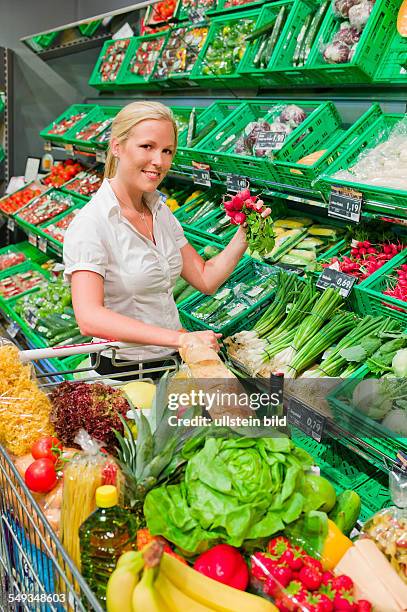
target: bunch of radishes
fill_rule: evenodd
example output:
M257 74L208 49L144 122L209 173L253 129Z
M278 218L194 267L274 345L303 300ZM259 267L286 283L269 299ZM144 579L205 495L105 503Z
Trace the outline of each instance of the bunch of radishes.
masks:
M334 267L342 272L356 277L359 283L368 277L372 274L398 253L404 249L403 245L399 243L391 243L387 242L374 245L369 241L365 241L353 242L350 252L350 256L344 256L340 259L337 257L332 258L330 262L322 265L324 267Z
M246 237L249 247L251 253L257 252L261 256L265 255L271 251L274 245L273 221L271 217L271 208L265 207L264 202L257 196L252 196L249 189L247 187L233 196L227 195L224 201L224 206L226 214L230 219L233 225L237 225L244 226L246 231Z
M396 283L393 287L389 286L383 293L384 294L402 301L407 303L407 264L402 264L399 268L395 270L396 276ZM405 313L405 309L396 307L397 306L391 306L391 308L398 310Z

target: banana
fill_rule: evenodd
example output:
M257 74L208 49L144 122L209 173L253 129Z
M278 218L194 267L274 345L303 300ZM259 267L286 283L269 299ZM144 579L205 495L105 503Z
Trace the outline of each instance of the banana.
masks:
M209 612L214 609L203 605L192 599L180 590L160 571L154 585L160 595L168 608L169 612Z
M115 570L111 575L108 582L106 592L106 604L107 612L132 612L132 598L134 590L139 580L139 576L137 572L134 572L130 569L126 567L122 567Z
M200 573L171 556L164 553L160 565L160 572L163 572L166 578L181 591L190 598L211 609L220 612L236 612L236 610L245 610L245 612L278 612L278 609L270 602L260 597L234 588L216 581Z
M135 586L132 598L133 612L168 612L167 607L154 587L154 579L155 569L145 567L141 581Z
M117 562L116 569L122 567L130 565L136 563L141 567L136 571L140 572L144 564L142 553L141 551L136 551L132 550L126 552L121 555Z

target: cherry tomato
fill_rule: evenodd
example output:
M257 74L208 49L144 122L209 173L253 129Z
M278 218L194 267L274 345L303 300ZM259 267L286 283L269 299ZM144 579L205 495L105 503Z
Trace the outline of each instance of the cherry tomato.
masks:
M58 449L61 451L63 450L63 446L61 442L56 438L52 436L48 436L41 438L35 442L31 449L31 453L34 459L40 459L45 458L51 460L55 464L60 454L58 450L54 451L52 450L53 448Z
M50 459L42 458L34 461L27 469L25 473L25 483L30 490L37 493L47 493L53 489L57 483L57 476L53 462Z

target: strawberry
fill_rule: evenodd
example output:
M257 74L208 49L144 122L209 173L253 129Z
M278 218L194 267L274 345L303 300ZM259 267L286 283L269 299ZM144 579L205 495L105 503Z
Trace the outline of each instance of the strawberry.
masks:
M333 612L333 603L325 595L318 593L308 593L306 597L300 602L308 612Z
M335 592L339 593L343 591L349 591L353 592L354 586L354 584L351 578L345 575L342 575L335 577L333 581L332 582L332 587Z
M323 568L321 562L317 559L306 554L303 558L303 564L308 567L315 569L322 574L323 574Z
M318 603L317 610L319 612L333 612L334 608L334 605L330 598L325 594L321 593L316 593L318 594L315 594L318 599Z
M281 596L283 604L290 610L297 610L300 603L304 600L308 593L301 583L302 582L296 581L291 581L284 591L284 592Z
M335 577L332 571L326 571L324 573L323 571L321 583L324 585L326 585L332 583L332 582Z
M286 600L284 597L285 596L277 596L275 600L275 605L280 612L290 612L294 609L292 607L288 608L285 604Z
M372 605L369 601L365 600L358 600L357 603L357 612L371 612L372 610Z
M297 547L293 548L289 548L282 554L280 558L280 562L286 563L292 570L296 571L301 569L303 565L303 552Z
M355 600L352 594L348 592L345 591L341 592L336 592L333 603L335 612L357 612L357 605L355 604Z
M251 570L253 577L263 581L267 579L268 576L265 572L261 566L264 566L266 570L270 573L272 568L277 565L276 561L266 554L266 553L256 552L251 559ZM258 560L261 565L258 565L253 558L253 557Z
M302 584L309 590L313 591L318 589L321 585L322 577L322 573L316 569L308 566L304 566L299 573L299 577Z
M280 536L272 539L268 542L267 547L267 552L271 555L280 559L281 555L287 550L291 549L291 545L289 540L285 536Z

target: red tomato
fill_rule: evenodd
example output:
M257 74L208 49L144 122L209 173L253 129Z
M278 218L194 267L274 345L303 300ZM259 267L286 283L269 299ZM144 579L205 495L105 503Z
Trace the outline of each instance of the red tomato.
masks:
M60 454L57 449L56 451L51 450L54 448L59 449L59 451L63 451L63 445L57 438L50 436L45 437L41 438L35 442L31 449L31 453L34 459L40 459L45 458L50 460L55 464Z
M57 476L53 462L50 459L42 458L34 461L27 469L25 473L25 483L30 490L37 493L47 493L53 489L57 483Z

